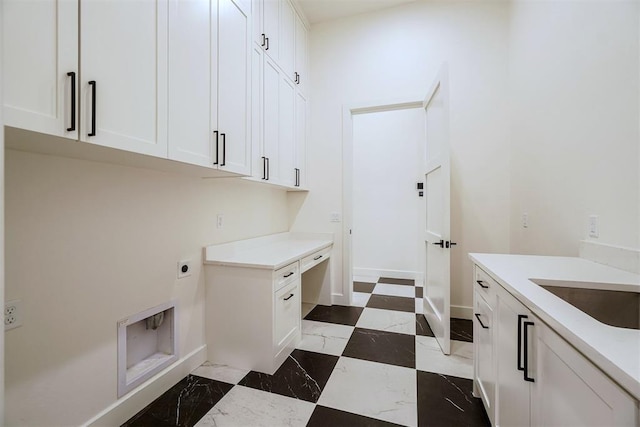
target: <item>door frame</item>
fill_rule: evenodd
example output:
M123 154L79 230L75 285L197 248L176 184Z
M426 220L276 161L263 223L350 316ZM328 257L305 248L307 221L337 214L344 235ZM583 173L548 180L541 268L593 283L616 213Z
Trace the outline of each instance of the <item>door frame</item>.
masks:
M351 305L353 288L352 248L353 206L353 116L362 114L419 108L421 109L425 98L419 99L396 98L396 99L366 101L343 106L342 134L343 156L342 161L343 165L342 188L343 221L342 234L342 293L334 292L332 296L332 304Z

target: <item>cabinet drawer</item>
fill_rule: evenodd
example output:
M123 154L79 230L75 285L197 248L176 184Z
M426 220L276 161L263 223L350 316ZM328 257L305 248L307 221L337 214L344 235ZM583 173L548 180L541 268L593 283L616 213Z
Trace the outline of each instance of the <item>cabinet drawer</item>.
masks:
M312 254L302 259L300 263L300 268L301 274L318 264L324 261L330 257L331 247L326 247L328 248L323 249Z
M490 307L493 307L495 303L495 296L499 286L500 285L478 266L476 264L475 268L474 283L474 288L479 294L483 296Z
M299 280L297 280L287 285L275 293L274 310L274 321L275 325L274 332L274 337L275 353L279 352L283 346L287 344L299 330L299 326L301 322L301 300L300 295Z
M298 262L295 262L277 270L274 273L274 290L277 291L284 286L299 278L299 269Z

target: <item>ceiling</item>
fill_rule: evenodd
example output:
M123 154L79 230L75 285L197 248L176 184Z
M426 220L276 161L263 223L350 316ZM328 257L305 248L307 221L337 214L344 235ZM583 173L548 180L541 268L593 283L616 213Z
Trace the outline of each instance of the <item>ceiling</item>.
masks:
M398 5L415 1L416 0L297 0L296 2L301 8L308 20L310 24L322 22L344 17L351 16L391 7Z

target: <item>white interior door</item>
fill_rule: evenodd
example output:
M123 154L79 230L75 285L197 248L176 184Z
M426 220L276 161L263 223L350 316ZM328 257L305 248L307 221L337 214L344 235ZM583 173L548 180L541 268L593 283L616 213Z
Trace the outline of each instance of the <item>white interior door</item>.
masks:
M425 276L423 312L444 354L450 354L450 181L450 150L448 128L448 102L447 69L443 66L423 103L426 119L424 187L425 215L423 234L425 249L424 278Z

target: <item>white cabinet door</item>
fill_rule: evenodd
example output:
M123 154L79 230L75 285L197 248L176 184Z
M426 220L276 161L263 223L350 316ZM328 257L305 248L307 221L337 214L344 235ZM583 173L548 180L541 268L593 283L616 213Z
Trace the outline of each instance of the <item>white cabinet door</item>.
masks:
M296 109L295 120L296 132L295 137L297 181L294 186L301 187L306 186L306 175L307 171L306 166L306 154L307 132L307 100L301 92L296 91Z
M309 77L307 71L307 31L302 20L296 15L295 38L295 69L294 80L298 86L298 89L305 93L306 93L306 85Z
M276 292L274 296L275 299L274 304L274 342L275 352L278 353L287 342L290 341L294 334L298 333L301 320L300 280L299 278L290 284L285 286Z
M262 174L261 178L268 181L279 181L279 167L278 160L279 156L280 126L279 96L280 92L280 72L276 64L265 55L263 66L263 133Z
M81 0L80 11L81 33L81 61L80 68L82 73L81 96L82 109L81 120L81 140L101 145L159 157L167 157L167 54L168 0L131 1L119 0L106 1L96 0Z
M496 425L507 427L514 426L530 426L530 388L532 383L524 379L525 348L524 344L525 322L531 321L532 316L528 309L505 291L497 294L497 316L498 322L497 355L497 377L498 384L496 392L497 406L497 416ZM532 365L531 349L528 348L527 359L529 369ZM529 327L527 335L532 336L531 326Z
M212 129L217 128L217 66L217 10L216 3L209 0L171 0L169 7L169 79L168 86L169 90L168 135L168 154L170 159L213 168Z
M220 169L250 176L251 170L251 124L250 119L251 109L251 29L250 12L245 4L237 0L219 0L218 76L218 129L219 136L218 150L216 158Z
M487 413L490 419L494 422L495 404L495 384L496 380L494 346L494 335L495 331L494 318L494 310L476 290L474 297L475 303L474 315L475 313L474 326L474 347L475 379Z
M286 76L291 80L295 80L294 72L295 66L295 39L296 21L297 15L294 9L288 0L281 0L280 11L280 27L279 50L279 63Z
M263 154L263 130L262 126L263 120L263 86L262 82L263 76L263 52L261 47L254 44L252 50L252 76L251 91L252 101L251 106L252 110L251 125L251 130L252 146L251 150L252 156L252 177L259 179L263 179L263 163L262 158Z
M283 76L281 76L279 86L279 121L280 125L279 132L279 179L280 183L288 186L294 186L296 181L296 158L295 135L295 113L296 93L294 85L291 81Z
M2 28L3 34L3 74L4 121L6 125L73 139L77 139L79 126L77 97L78 79L78 2L71 0L44 0L36 1L14 0L4 0Z
M251 6L252 28L252 38L254 42L257 46L263 47L263 42L264 40L262 35L263 33L263 10L264 0L251 0Z
M637 426L639 421L636 401L614 383L601 371L542 322L536 320L536 382L533 388L532 403L532 425L539 426Z
M281 0L262 0L263 24L262 33L265 34L264 46L263 47L270 57L277 61L279 60L280 28L280 8Z

